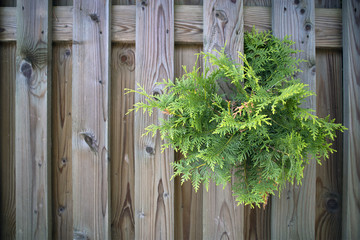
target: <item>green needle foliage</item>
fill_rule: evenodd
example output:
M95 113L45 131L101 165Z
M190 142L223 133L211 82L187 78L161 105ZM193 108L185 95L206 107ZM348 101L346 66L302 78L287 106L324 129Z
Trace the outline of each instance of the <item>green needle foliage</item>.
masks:
M238 64L228 58L223 50L217 54L201 53L207 63L211 64L213 70L205 66L203 73L197 67L173 82L167 79L160 83L164 88L164 94L155 97L147 93L143 87L138 86L138 91L127 89L127 92L134 92L145 96L145 102L136 103L133 110L141 109L151 115L156 108L169 116L161 120L159 125L151 125L146 128L146 134L152 133L153 137L158 131L164 140L163 149L171 147L183 154L184 158L172 164L175 176L180 176L182 182L190 180L196 191L202 182L207 188L210 180L224 186L231 182L233 193L239 204L247 204L260 206L260 203L266 204L269 195L284 188L286 182L301 184L304 168L311 158L319 161L335 151L331 146L330 140L334 140L337 130L344 131L345 127L327 118L319 118L312 114L313 110L302 108L301 104L305 102L307 97L314 95L300 79L295 79L294 75L299 71L298 66L303 60L293 57L298 51L291 48L293 42L287 38L281 40L275 37L269 32L257 32L254 28L253 31L245 34L245 45L244 54L238 53L243 65ZM234 88L234 94L227 96L219 94L218 81L229 81Z

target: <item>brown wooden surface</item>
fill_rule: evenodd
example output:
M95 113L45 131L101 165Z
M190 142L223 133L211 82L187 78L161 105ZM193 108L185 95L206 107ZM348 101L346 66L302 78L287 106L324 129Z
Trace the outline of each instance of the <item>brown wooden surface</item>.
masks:
M243 1L223 1L209 0L204 3L204 52L212 52L215 50L221 50L225 45L225 53L232 59L238 62L237 52L243 52L243 35L244 31L243 26ZM216 186L214 182L210 182L208 191L204 187L203 196L203 239L243 239L244 207L237 204L231 190L231 184L228 184L224 189L223 186ZM223 82L219 82L220 91L227 94L232 93L232 86Z
M135 187L135 239L174 239L174 189L173 182L169 180L172 175L172 169L170 164L174 159L174 152L170 148L162 152L161 147L162 142L158 133L155 137L149 136L140 137L144 132L145 127L153 123L158 124L159 118L163 118L164 114L159 111L154 112L151 117L139 110L135 115ZM174 74L174 27L173 23L174 15L174 1L162 0L137 2L136 9L136 45L135 72L136 82L143 86L149 94L161 94L162 90L160 85L155 85L156 82L160 82L164 79L168 79L173 80ZM135 100L136 102L145 100L140 96L135 93Z
M40 0L29 1L19 0L17 3L17 36L16 69L15 112L15 152L16 174L16 238L23 239L45 239L50 238L51 231L50 220L50 170L51 165L49 153L50 139L50 110L48 109L50 93L51 71L50 58L51 60L51 25L49 21L51 18L51 6L48 1Z
M202 14L202 6L180 6L175 6L175 42L180 43L191 43L202 44L202 33L203 29ZM341 48L342 44L341 29L341 9L319 9L316 9L315 27L316 29L316 47ZM116 42L135 43L135 6L112 6L112 41ZM72 7L54 7L53 20L53 41L72 41ZM244 7L244 22L245 30L249 30L254 26L260 30L271 30L271 7ZM16 36L16 19L14 15L15 8L0 8L0 28L5 29L0 32L0 41L14 41Z
M135 239L135 224L134 193L135 184L134 155L134 114L125 115L129 109L133 107L134 101L134 94L124 95L124 88L135 89L135 45L126 45L114 44L112 50L112 61L111 59L112 69L111 98L112 101L110 125L111 132L110 137L111 161L111 225L112 239Z
M175 239L202 239L203 232L202 227L202 188L195 192L190 181L186 182L181 186L180 177L176 177L174 181L175 189L175 199L174 206L175 216L174 223ZM175 77L180 78L185 72L182 66L186 66L187 71L191 71L196 61L197 56L195 54L202 51L202 45L176 45L175 52L174 66L175 72ZM176 153L176 160L180 160L182 157L180 153ZM197 67L202 67L202 59L199 58Z
M272 198L271 239L315 239L315 198L316 190L315 186L316 170L316 161L311 159L308 166L305 167L301 188L299 185L288 185L283 191L280 198L276 196ZM303 72L296 75L305 83L308 84L311 91L316 91L315 48L315 6L313 1L309 0L300 1L296 3L283 0L273 1L272 10L272 18L273 34L276 36L282 38L286 35L291 35L291 39L295 42L294 48L304 51L295 55L299 58L307 60L308 62L300 64L300 68ZM316 109L316 99L313 95L302 106L306 108Z
M52 167L52 213L53 217L52 223L53 227L52 239L71 239L73 235L72 227L73 229L72 194L72 165L71 156L72 152L71 137L72 122L71 113L72 74L72 48L71 44L55 44L53 47L52 102L51 104L52 108Z
M343 0L343 40L344 44L343 53L344 104L344 123L348 130L344 135L344 174L343 197L343 218L342 239L360 239L360 230L359 226L360 220L360 189L359 185L360 179L360 108L360 70L359 66L360 58L360 29L359 24L360 2L355 0Z
M14 102L16 70L15 68L16 46L13 42L10 44L1 44L0 47L0 134L0 212L0 239L4 239L8 240L15 239L15 217L15 169L14 146L14 106L15 108Z
M108 130L109 110L110 64L110 5L110 1L91 1L74 1L73 56L72 109L72 168L73 190L73 221L74 239L110 239L110 199L109 190L110 186Z
M343 167L342 154L342 135L338 132L338 137L332 147L338 151L330 155L329 159L316 166L316 210L315 223L316 239L322 239L327 240L334 239L341 239L341 207L342 185L342 171ZM316 76L317 92L317 115L320 117L325 117L330 114L331 119L336 118L336 122L342 123L342 92L338 90L342 88L342 76L341 72L342 60L342 56L341 51L327 50L317 50L316 55L317 77Z

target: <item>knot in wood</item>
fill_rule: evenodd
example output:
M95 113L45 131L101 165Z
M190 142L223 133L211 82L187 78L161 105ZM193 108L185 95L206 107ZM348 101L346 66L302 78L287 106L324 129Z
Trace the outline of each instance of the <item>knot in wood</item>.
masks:
M98 146L97 139L95 137L94 133L93 133L90 131L85 131L80 133L81 135L82 137L83 135L84 140L87 144L91 150L92 151L96 153L98 152Z
M58 214L60 217L65 210L65 207L64 206L60 206L58 209Z
M328 199L327 199L326 203L326 207L327 211L331 213L335 213L339 210L339 206L338 199L337 197L333 197Z
M147 153L153 155L155 152L153 147L149 146L147 146L145 150Z
M0 32L4 32L6 30L4 28L0 27Z
M296 5L300 3L300 0L295 0L294 3L295 5L296 3Z
M310 25L309 23L305 25L305 29L306 31L310 31L312 28L311 23Z
M72 55L71 54L71 53L70 49L66 49L65 51L65 55L68 56Z
M300 11L300 14L304 14L306 11L303 7Z
M26 79L30 79L33 71L31 63L27 62L29 61L23 60L21 64L20 65L20 73L22 73L25 77Z
M235 4L236 2L236 0L231 0L231 2Z
M215 17L221 21L226 23L228 22L228 18L226 13L224 12L226 11L220 10L216 10L215 13Z
M88 16L90 16L91 20L96 22L97 23L101 22L100 21L99 17L96 13L92 13Z
M148 5L147 0L142 0L141 3L142 6L145 7Z
M163 93L162 89L158 88L154 88L152 92L152 94L155 100L158 100L158 97L163 94Z

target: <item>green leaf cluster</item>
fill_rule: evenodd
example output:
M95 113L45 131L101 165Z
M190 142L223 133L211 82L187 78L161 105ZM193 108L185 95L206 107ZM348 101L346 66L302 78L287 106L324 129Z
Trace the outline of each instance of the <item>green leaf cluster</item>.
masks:
M244 54L239 53L240 65L227 57L223 50L215 53L200 53L206 63L203 71L195 67L174 82L165 79L162 83L164 94L155 97L149 94L140 86L135 90L126 90L145 96L146 101L136 103L133 110L143 109L151 115L154 109L160 109L166 116L159 125L151 125L146 128L146 135L159 133L164 140L163 148L171 147L183 154L183 159L172 163L174 170L174 176L180 176L182 182L190 180L197 191L201 183L208 187L210 180L224 186L231 182L233 193L239 204L266 204L268 197L283 188L287 182L300 184L303 177L303 169L310 159L315 159L320 163L321 159L329 157L329 153L333 153L330 140L334 140L337 131L344 131L345 127L328 118L320 118L312 114L313 110L302 107L307 98L315 94L303 83L294 77L299 70L299 64L304 61L293 56L299 51L292 49L293 42L287 38L281 40L275 37L269 32L259 32L254 29L244 35ZM234 92L229 97L219 93L219 81L227 81L233 88Z

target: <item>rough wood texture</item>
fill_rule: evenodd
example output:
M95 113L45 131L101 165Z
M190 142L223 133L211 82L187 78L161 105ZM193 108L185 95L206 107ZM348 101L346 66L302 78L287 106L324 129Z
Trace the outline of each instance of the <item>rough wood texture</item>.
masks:
M252 209L248 206L244 207L245 208L244 221L244 239L247 240L256 240L271 239L271 199L269 199L269 201L265 209L263 208L258 208L256 207Z
M73 234L72 231L73 224L72 199L72 165L71 156L72 152L71 137L71 132L72 120L71 115L72 71L72 49L70 44L57 44L53 46L53 66L52 99L52 167L52 201L53 227L52 239L71 239Z
M262 6L271 7L271 0L244 0L244 6Z
M135 239L174 239L174 186L170 179L172 175L172 168L170 164L174 159L174 152L170 148L162 152L160 146L162 142L158 133L155 137L149 136L141 137L146 126L153 123L157 124L160 118L164 118L163 114L158 110L150 117L140 111L135 114L135 217ZM173 79L174 75L174 2L166 0L155 0L153 1L138 1L136 7L136 68L135 70L136 82L143 86L149 94L157 95L162 93L162 87L154 83L160 82L164 79ZM145 100L136 93L135 98L136 102Z
M202 227L202 187L196 193L192 186L191 182L185 182L182 186L179 177L176 177L174 182L175 186L175 223L174 221L175 229L175 239L202 239L203 232ZM188 45L177 45L175 49L175 77L180 78L185 72L182 66L186 66L187 71L191 71L196 61L197 56L194 54L201 52L203 46L199 45L192 46ZM202 67L202 59L198 59L197 67ZM177 153L175 159L179 160L182 158L181 154Z
M223 1L209 0L204 3L204 52L211 52L214 50L221 50L226 42L225 52L228 56L238 62L237 51L243 51L243 1ZM216 186L215 183L210 183L208 192L204 187L203 196L203 234L204 239L243 239L243 226L244 210L243 206L237 206L235 199L232 195L231 184L228 184L223 190L223 186ZM228 94L232 92L231 87L223 81L220 85L221 91Z
M134 95L124 95L124 88L135 89L135 45L124 45L114 44L112 50L112 75L111 92L112 106L110 126L111 132L110 140L111 158L111 225L112 239L135 239L135 222L134 199L135 176L134 165L134 114L125 115L129 109L133 107L134 101Z
M72 106L72 154L73 202L73 221L74 239L110 239L110 220L109 207L110 199L109 190L110 186L109 165L109 151L108 136L109 108L108 104L110 80L110 5L110 1L96 1L92 2L79 0L74 2L73 63Z
M271 239L315 239L315 195L316 161L309 160L310 164L305 169L301 187L297 185L292 186L288 185L283 191L280 199L276 196L272 198ZM306 59L308 62L300 64L300 68L303 72L296 75L305 83L309 85L309 89L315 92L316 88L315 51L315 30L314 26L315 20L315 6L313 0L296 1L296 3L284 0L273 1L272 10L272 20L273 32L275 36L282 38L286 35L291 35L291 39L295 42L294 48L304 51L296 55L299 58ZM302 107L316 109L316 101L315 97L311 97Z
M359 226L360 218L360 189L359 185L360 179L360 108L360 70L359 66L360 58L360 29L359 25L360 15L360 2L355 0L343 0L343 42L344 46L343 51L344 107L344 123L348 130L344 135L344 174L343 197L343 224L342 239L360 239L360 230Z
M14 140L14 107L15 81L14 81L16 73L15 64L16 45L12 43L13 44L4 44L0 45L0 134L0 212L0 239L4 239L8 240L15 239L15 178Z
M315 221L316 239L322 239L327 240L334 239L341 239L341 207L342 185L342 152L342 135L338 133L338 137L332 147L338 151L330 155L329 159L316 166L316 212ZM316 80L317 88L317 115L320 117L325 117L330 114L331 119L336 118L336 122L342 122L342 92L338 90L342 88L342 73L341 69L342 63L342 56L341 51L327 50L318 50L316 54L317 76Z
M15 113L15 151L16 173L16 238L21 239L49 239L51 234L50 217L50 170L51 165L49 153L50 139L50 109L48 109L50 93L51 66L50 62L51 56L51 25L49 21L51 18L51 5L48 1L40 0L29 1L19 0L17 3L17 26L18 30L17 37L16 68Z
M175 6L175 43L189 43L202 44L203 36L202 6ZM316 29L316 47L341 48L342 41L341 9L316 9L315 27ZM112 42L135 43L135 6L112 6ZM53 20L53 41L72 41L72 7L54 7ZM246 32L254 26L260 30L271 30L271 8L265 7L244 7L244 25ZM16 36L16 18L14 16L15 8L0 8L0 41L14 41Z

